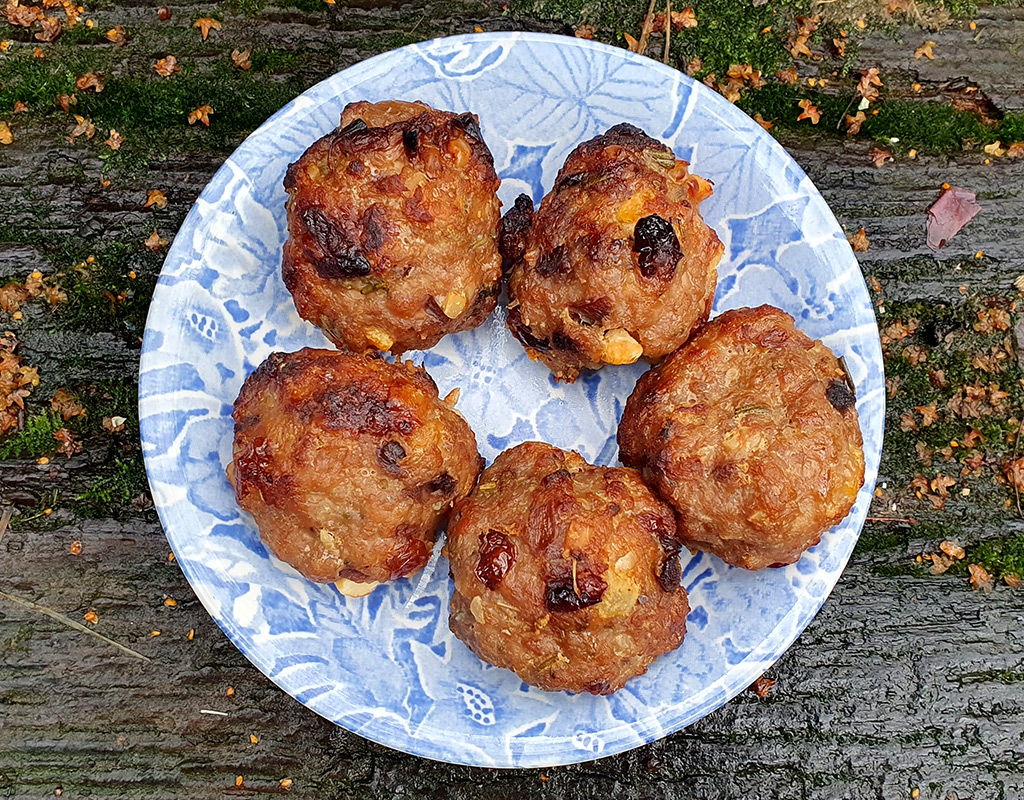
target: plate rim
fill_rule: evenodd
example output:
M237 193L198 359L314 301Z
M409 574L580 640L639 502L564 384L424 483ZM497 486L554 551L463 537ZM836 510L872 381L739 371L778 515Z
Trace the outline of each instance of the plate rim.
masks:
M598 732L610 746L609 753L593 754L582 750L559 752L554 759L519 757L517 764L504 747L499 754L500 762L486 762L465 757L465 752L442 753L432 740L417 738L414 732L390 722L388 716L376 717L384 734L395 729L404 741L399 745L373 727L350 728L295 697L278 682L260 660L260 648L243 637L230 615L212 613L217 603L193 571L188 559L181 561L169 533L164 508L155 503L163 532L182 572L211 619L219 626L236 649L284 694L332 724L389 749L444 763L500 769L544 768L586 762L611 757L667 737L713 713L740 694L757 677L780 660L816 617L841 580L865 524L866 507L826 594L807 606L793 606L747 656L723 674L716 684L706 687L690 698L720 692L722 699L709 710L695 704L689 713L658 733L638 732L626 721ZM639 63L667 78L689 84L702 100L737 113L735 105L691 77L654 59L597 41L532 31L491 31L433 38L390 50L351 65L310 86L269 117L238 144L210 178L181 223L161 267L160 277L169 263L181 259L177 252L187 247L179 234L196 225L198 207L222 174L231 169L236 154L311 93L345 73L354 73L357 78L348 87L357 86L397 53L449 44L538 42L571 49L591 50L625 62ZM143 413L143 385L147 378L147 363L158 348L152 345L157 306L163 316L169 303L157 303L158 297L171 291L158 278L146 317L139 367L139 422L146 475L152 491L153 474L145 443L155 441L150 416ZM800 165L773 135L765 133L763 139L776 154L781 156L825 211L825 219L842 232L842 227L828 203ZM884 441L886 397L883 391L878 398L881 410L877 436L879 462ZM861 491L873 492L878 476L879 463L869 466ZM876 352L878 365L884 386L884 368L876 318L876 330L868 342ZM783 637L772 638L792 617L807 616ZM623 743L621 735L608 742L608 737L629 729L639 741ZM485 734L460 732L461 737L487 742L495 740ZM863 276L863 272L850 246L844 241L845 253ZM767 653L757 656L769 641L774 642ZM560 742L564 736L549 737ZM725 686L719 684L729 678Z

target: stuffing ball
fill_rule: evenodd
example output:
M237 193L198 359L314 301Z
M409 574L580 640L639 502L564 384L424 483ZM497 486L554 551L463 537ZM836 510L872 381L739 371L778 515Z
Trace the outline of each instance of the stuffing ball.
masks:
M356 353L374 348L395 353L431 347L447 333L471 329L482 323L493 310L500 290L500 258L497 247L501 205L495 193L500 183L475 115L436 111L425 104L393 101L373 104L361 101L345 107L339 128L316 142L288 169L285 180L289 237L284 247L282 274L300 315L317 326L339 347Z
M640 378L626 405L617 435L623 463L640 469L648 483L677 511L678 537L688 548L709 551L735 566L754 569L790 564L848 514L863 483L865 464L853 389L840 362L826 346L797 330L792 317L775 307L729 310L707 324L689 343Z
M672 510L653 495L635 470L591 466L578 454L536 442L528 442L501 453L484 473L474 494L456 504L444 551L450 560L454 586L450 614L450 629L484 661L515 671L526 682L546 690L610 694L647 669L657 657L678 647L683 640L689 609L685 590L680 585L679 549Z
M247 378L234 405L235 432L232 462L227 471L240 506L254 516L264 543L279 557L312 581L337 582L344 593L365 594L378 583L413 574L428 562L438 526L444 522L454 501L469 494L482 466L473 432L460 414L441 401L431 376L409 362L391 364L380 358L307 348L291 354L273 353Z
M621 124L576 148L570 155L535 214L530 199L522 195L504 219L501 243L504 265L510 270L508 327L534 360L543 361L560 381L573 382L582 369L598 369L604 364L629 364L642 358L654 364L683 344L710 313L723 246L712 229L703 222L697 207L712 193L709 182L687 171L687 163L676 159L671 149L631 125Z

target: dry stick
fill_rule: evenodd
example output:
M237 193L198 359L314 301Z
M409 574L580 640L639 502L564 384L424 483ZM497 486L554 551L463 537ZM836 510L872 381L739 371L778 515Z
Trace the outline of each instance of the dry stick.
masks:
M1017 479L1017 470L1016 465L1019 448L1021 427L1022 423L1018 421L1018 429L1016 433L1013 460L1011 467L1011 478L1014 487L1016 506L1018 513L1018 517L1024 517L1024 512L1022 512L1021 504L1019 483Z
M648 12L645 18L638 47L638 51L641 55L645 52L654 21L654 17L653 13L656 0L650 0Z
M0 539L2 539L5 532L13 515L13 505L7 505L0 516Z
M43 614L71 628L95 637L143 661L150 662L151 659L59 613L39 604L0 591L0 596L20 606Z
M665 42L663 62L667 65L669 61L670 49L670 36L672 25L672 21L671 17L672 13L672 5L671 0L666 0L666 19Z

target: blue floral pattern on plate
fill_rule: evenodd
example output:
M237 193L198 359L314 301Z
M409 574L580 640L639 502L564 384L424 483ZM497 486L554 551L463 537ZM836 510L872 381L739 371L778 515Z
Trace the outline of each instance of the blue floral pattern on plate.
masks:
M768 668L810 622L843 571L864 520L877 472L883 428L883 373L875 319L860 270L832 213L802 170L769 135L723 98L672 69L623 50L587 41L530 33L494 33L446 38L408 47L365 61L309 89L255 131L222 166L193 207L168 254L152 304L142 354L139 397L143 445L153 496L178 562L207 610L251 661L288 693L324 717L377 742L417 755L451 762L498 767L551 766L615 754L674 732L722 705ZM525 685L512 673L481 662L447 630L449 582L439 547L423 573L381 588L362 600L342 597L333 587L312 584L268 554L251 519L239 511L224 473L232 445L231 405L245 377L272 351L329 345L318 331L298 317L278 271L286 232L283 172L314 140L334 128L346 102L417 98L439 108L477 113L503 183L500 194L506 208L521 191L539 201L571 148L624 120L667 142L716 188L701 210L726 245L714 310L771 302L793 314L800 328L844 356L857 387L867 466L866 482L849 517L791 567L752 573L728 567L714 557L696 553L683 567L692 609L685 643L610 698L547 693ZM570 386L559 385L507 334L501 307L477 330L447 337L433 350L418 354L444 393L461 386L460 408L472 425L488 462L505 447L539 438L604 464L616 463L616 423L642 366L605 368Z

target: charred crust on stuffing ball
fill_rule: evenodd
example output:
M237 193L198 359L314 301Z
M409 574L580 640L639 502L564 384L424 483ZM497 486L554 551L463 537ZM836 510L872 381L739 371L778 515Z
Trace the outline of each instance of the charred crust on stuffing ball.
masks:
M326 430L344 430L359 434L383 436L393 433L410 435L420 424L411 411L400 404L375 394L371 387L357 384L336 389L331 387L312 397L312 410Z
M471 113L465 113L452 118L452 125L462 129L468 137L479 141L483 141L482 132L476 119Z
M510 538L500 531L490 529L480 536L480 550L475 573L482 583L492 591L498 588L504 577L515 562L516 556L516 547Z
M362 224L363 228L362 241L363 250L371 252L380 250L387 241L397 233L396 226L392 225L388 219L384 207L379 204L372 204L362 215Z
M379 461L388 471L395 472L400 472L401 468L398 462L405 458L407 454L405 449L397 440L387 440L382 444L378 450L377 457Z
M561 575L548 580L545 590L545 607L549 612L564 613L575 612L600 602L607 587L604 580L583 570L578 570L574 578L572 574Z
M405 151L407 158L411 160L416 156L419 146L419 132L414 129L408 129L402 132L403 147Z
M635 225L633 252L637 254L637 261L641 274L647 278L656 278L666 281L670 280L674 275L679 261L684 255L671 222L656 214L639 219Z
M567 333L560 329L556 329L552 335L551 342L552 346L556 349L578 355L582 354L582 349L578 343L571 338Z
M826 390L826 396L830 404L838 411L844 414L856 405L856 399L844 380L834 379L830 381Z
M562 485L567 481L571 481L571 473L565 469L559 469L544 476L541 480L541 485L544 489Z
M428 493L435 494L441 494L445 499L454 496L457 486L455 479L446 471L440 474L426 484L426 489Z
M320 208L314 206L303 210L299 215L302 225L314 243L315 247L307 245L304 249L306 255L320 276L326 279L339 279L368 276L371 271L370 263L343 229Z
M345 137L357 133L368 130L368 126L363 119L355 119L347 125L336 132L337 138Z
M717 464L710 470L710 477L720 483L726 483L735 479L738 474L738 470L735 463L730 461L725 461Z
M540 257L535 268L537 274L543 277L566 276L572 272L572 267L567 256L567 248L563 245L559 245L549 252L543 253Z
M546 338L538 338L532 332L522 321L521 310L517 307L509 310L507 321L508 327L515 337L523 344L528 347L541 352L547 351L551 349L551 342Z
M516 198L513 208L506 213L500 222L498 245L502 260L502 273L507 274L522 258L526 251L528 234L532 226L534 207L532 199L525 194L521 194Z
M613 308L610 298L606 297L600 297L573 304L569 307L568 312L571 319L578 324L592 327L600 325L611 313Z

